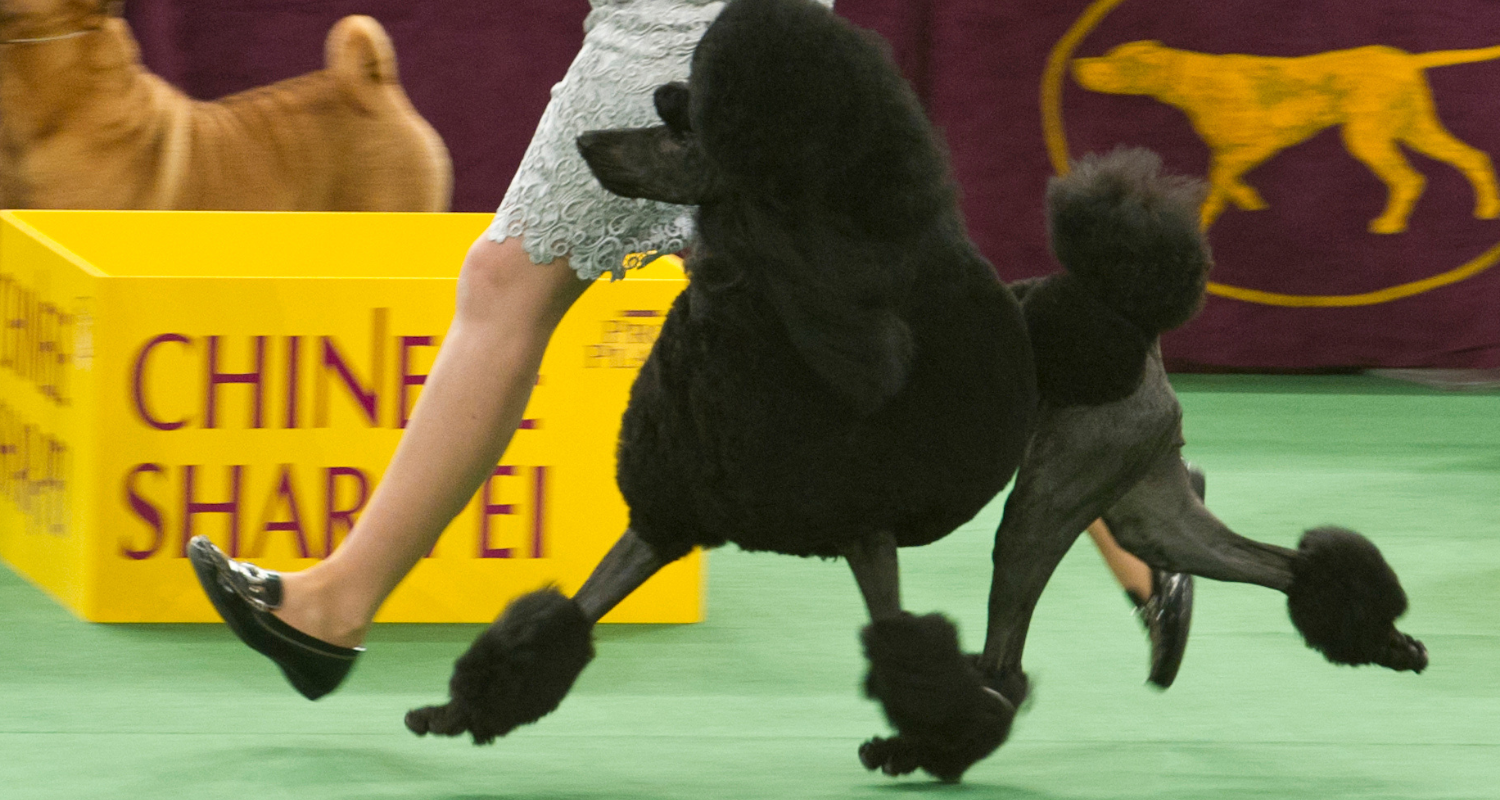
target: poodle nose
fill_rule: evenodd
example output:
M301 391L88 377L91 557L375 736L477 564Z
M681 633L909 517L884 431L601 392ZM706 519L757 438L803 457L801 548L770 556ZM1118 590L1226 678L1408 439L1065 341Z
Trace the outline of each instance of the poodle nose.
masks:
M607 136L607 131L594 130L585 132L576 138L576 142L580 152L586 155L592 150L597 148Z

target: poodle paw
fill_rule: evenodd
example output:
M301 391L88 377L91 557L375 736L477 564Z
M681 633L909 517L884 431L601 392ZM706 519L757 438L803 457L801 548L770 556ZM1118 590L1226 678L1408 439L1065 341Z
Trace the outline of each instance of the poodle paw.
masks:
M1410 636L1392 628L1389 644L1385 652L1379 657L1375 659L1374 663L1396 671L1411 671L1419 674L1427 667L1429 662L1427 650L1422 642Z
M459 736L465 733L471 733L475 744L490 744L501 732L487 729L477 724L454 702L439 706L430 706L414 709L407 713L404 720L406 726L410 731L419 736L430 734L452 737Z
M1026 688L1024 678L991 686L959 648L956 627L939 614L918 617L908 615L871 624L862 635L870 668L866 681L866 694L879 702L898 735L892 739L872 739L861 748L861 760L867 767L898 776L919 768L946 782L957 782L966 770L998 748L1008 735L1019 703L1025 700Z
M1427 654L1420 642L1396 630L1393 623L1407 610L1407 599L1397 577L1374 544L1361 535L1346 529L1326 527L1306 531L1292 565L1292 581L1287 590L1289 616L1309 647L1319 651L1332 663L1347 665L1376 664L1400 671L1419 671L1427 666Z
M888 776L895 777L909 774L920 768L920 758L913 743L904 737L897 736L890 738L874 737L862 744L858 751L859 758L863 766L870 771L879 770Z
M971 654L966 657L971 666L980 676L985 687L996 694L1015 711L1028 710L1033 699L1031 681L1026 672L1018 669L1000 670L986 672L981 665L981 654Z
M405 716L406 725L413 733L457 736L469 732L476 744L487 744L521 725L533 722L556 709L592 656L591 625L575 602L551 588L520 596L508 606L500 618L480 635L466 653L458 659L449 685L451 701L444 705L414 709Z

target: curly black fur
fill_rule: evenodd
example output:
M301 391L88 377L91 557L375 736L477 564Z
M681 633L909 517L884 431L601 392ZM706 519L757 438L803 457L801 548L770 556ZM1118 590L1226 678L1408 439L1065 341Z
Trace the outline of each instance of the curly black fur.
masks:
M1407 610L1407 598L1394 572L1373 543L1354 531L1331 526L1307 530L1299 544L1299 554L1292 566L1293 580L1287 591L1289 615L1309 647L1321 651L1330 662L1349 665L1377 664L1397 670L1423 671L1427 663L1426 651L1420 642L1396 630L1393 622Z
M698 236L687 264L691 283L676 301L636 381L621 429L616 475L635 531L662 554L733 542L747 549L835 557L844 543L881 530L894 532L901 547L930 543L971 518L1008 482L1021 458L1035 408L1035 372L1019 305L966 237L943 150L915 97L877 39L807 0L732 0L711 26L695 52L689 81L657 92L662 127L587 134L579 146L594 173L610 175L613 192L655 187L668 176L697 198Z
M1023 305L1038 371L1038 393L1050 403L1060 406L1111 402L1129 396L1139 386L1143 376L1145 360L1154 339L1107 304L1071 273L1058 273L1045 279L1027 291Z
M1053 251L1067 272L1026 282L1023 305L1037 363L1039 392L1045 400L1060 406L1114 402L1131 394L1142 380L1146 355L1160 332L1182 325L1201 308L1211 259L1206 239L1198 228L1197 209L1204 195L1201 181L1161 174L1159 156L1145 149L1119 149L1105 156L1090 154L1076 162L1068 175L1048 182L1047 208Z
M1207 190L1204 184L1195 178L1162 174L1160 157L1147 149L1121 148L1106 155L1089 154L1074 163L1068 176L1051 179L1047 193L1048 220L1054 254L1067 270L1085 282L1104 301L1152 336L1184 324L1201 308L1212 259L1206 239L1199 225L1198 211Z
M956 194L947 174L946 158L914 94L891 62L880 38L846 24L818 4L782 0L743 0L728 5L695 50L690 81L690 122L715 169L719 195L704 208L699 222L706 245L742 269L754 269L793 343L814 370L863 414L872 413L903 387L911 368L916 343L901 307L924 264L911 248L935 228L952 223Z
M894 776L920 768L945 781L957 781L968 768L995 750L1007 738L1017 706L987 686L969 658L960 651L956 627L938 613L919 617L909 615L876 622L864 629L862 638L870 667L865 684L866 694L882 704L886 717L900 734L894 739L872 739L860 749L861 760L869 770L878 768Z
M660 200L689 197L698 208L687 288L676 300L632 389L619 440L617 478L635 533L661 555L732 542L746 549L832 557L882 531L904 547L932 543L975 515L1012 477L1028 442L1036 408L1035 371L1020 306L967 238L939 138L879 41L808 0L731 0L700 41L687 86L657 92L660 127L588 133L578 141L585 161L611 192ZM949 780L998 746L1009 727L1008 707L961 657L950 625L943 650L925 652L930 635L908 642L883 622L867 640L873 662L870 691L882 697L921 767Z
M879 770L892 777L909 774L921 768L923 752L922 745L912 738L899 734L894 737L873 737L862 744L857 752L863 766L872 771ZM1017 711L1023 708L1030 698L1031 688L1029 678L1023 671L1017 670L988 674L980 667L980 654L970 654L965 657L976 674L981 676L982 684L1002 697L1011 709ZM1009 725L1005 734L1001 734L1001 741L1008 737Z
M417 735L431 733L453 737L469 731L475 744L487 744L523 724L531 723L556 709L594 653L591 636L592 626L576 604L552 587L524 595L513 600L498 619L478 637L465 654L458 659L450 683L450 701L447 705L418 708L406 714L406 726Z

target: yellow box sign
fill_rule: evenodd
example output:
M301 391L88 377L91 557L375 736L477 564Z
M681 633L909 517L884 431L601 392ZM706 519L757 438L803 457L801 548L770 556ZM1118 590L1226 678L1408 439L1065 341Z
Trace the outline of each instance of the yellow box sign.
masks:
M202 532L228 552L275 570L304 568L337 547L374 489L405 425L453 312L457 268L489 215L25 211L0 214L0 557L85 619L112 622L215 621L183 555L187 538ZM573 592L626 526L626 510L614 484L614 444L630 385L684 279L678 262L664 258L616 283L600 282L575 305L553 337L523 424L493 475L383 608L376 621L475 622L491 620L511 597L551 582ZM622 622L690 622L702 619L703 558L697 553L658 574L604 620Z

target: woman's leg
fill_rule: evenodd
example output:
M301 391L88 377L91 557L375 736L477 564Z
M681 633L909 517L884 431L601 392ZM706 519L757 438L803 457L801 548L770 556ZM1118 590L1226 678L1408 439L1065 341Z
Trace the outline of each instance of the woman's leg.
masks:
M481 237L469 250L459 276L456 312L410 420L388 468L346 541L327 559L302 572L282 573L283 600L275 615L298 630L332 644L351 647L361 643L372 618L385 599L434 544L452 519L462 510L502 456L522 417L550 336L570 306L590 284L576 277L565 257L543 265L533 264L518 238L497 243Z
M1153 595L1153 579L1151 567L1122 548L1115 540L1103 520L1096 520L1086 528L1101 555L1118 582L1132 597L1138 605L1142 604Z

